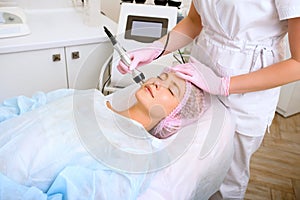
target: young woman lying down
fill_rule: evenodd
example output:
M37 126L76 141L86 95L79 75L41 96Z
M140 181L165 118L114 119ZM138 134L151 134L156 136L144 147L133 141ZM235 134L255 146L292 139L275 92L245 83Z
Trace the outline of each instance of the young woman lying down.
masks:
M15 117L0 122L0 195L0 199L15 198L19 197L23 199L70 199L82 194L100 199L135 199L149 184L154 173L149 173L161 168L160 164L169 162L169 155L167 151L160 151L163 147L164 143L173 137L178 130L198 120L205 111L204 92L191 83L176 76L174 72L166 70L157 77L148 79L135 93L136 102L124 110L118 110L113 107L110 101L119 100L114 98L110 100L97 90L87 90L83 91L75 90L69 91L66 95L51 102ZM5 114L4 103L0 114Z

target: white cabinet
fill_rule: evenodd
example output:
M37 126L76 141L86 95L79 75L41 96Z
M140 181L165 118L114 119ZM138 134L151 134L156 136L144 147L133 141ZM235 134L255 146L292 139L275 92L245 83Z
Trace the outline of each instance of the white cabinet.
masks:
M97 88L99 79L99 73L104 63L111 54L113 49L109 40L102 27L107 26L113 33L116 28L116 23L107 17L102 15L100 17L97 25L90 26L85 23L85 15L79 10L72 7L65 8L65 5L58 9L47 9L53 5L57 5L51 1L51 5L44 4L45 9L25 9L24 13L27 19L28 26L31 32L30 34L18 37L4 38L0 39L0 102L8 98L21 95L30 96L38 91L46 92L61 88L71 88L82 89Z
M49 91L54 89L63 88L67 88L67 81L64 52L64 48L53 48L55 49L50 49L34 51L19 52L15 53L0 54L0 102L7 98L19 95L31 95L37 91ZM56 57L57 61L53 62L54 57ZM60 55L60 60L57 59L58 55Z
M287 117L300 112L300 81L292 83L282 86L279 101L277 107L277 112L284 116L285 117Z
M97 88L99 80L100 71L104 63L107 59L112 53L112 47L111 43L107 41L102 43L96 44L81 45L68 47L66 49L66 57L68 80L68 84L69 88L84 89Z
M100 71L103 64L112 52L112 45L108 42L104 42L102 43L88 44L49 49L2 54L0 54L0 102L7 98L20 95L30 96L38 91L46 92L61 88L70 88L83 89L96 88L98 84Z

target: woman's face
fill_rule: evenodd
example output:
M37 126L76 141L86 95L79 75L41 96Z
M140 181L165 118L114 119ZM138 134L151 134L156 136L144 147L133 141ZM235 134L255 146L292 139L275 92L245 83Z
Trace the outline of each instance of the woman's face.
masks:
M173 72L161 73L158 77L148 79L145 83L136 93L136 97L138 102L148 111L150 116L161 119L169 115L176 107L182 99L184 95L185 91L185 81L176 76Z

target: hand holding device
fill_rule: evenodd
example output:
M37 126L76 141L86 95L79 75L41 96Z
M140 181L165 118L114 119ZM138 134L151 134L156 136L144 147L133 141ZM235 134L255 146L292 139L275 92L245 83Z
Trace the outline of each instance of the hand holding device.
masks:
M122 60L121 59L117 67L120 72L120 73L125 74L139 67L147 64L152 62L154 60L160 55L164 48L164 46L161 42L157 41L155 41L150 45L141 49L135 50L131 52L128 53L128 57L129 56L131 60L131 64L129 66L128 64Z
M121 57L120 62L124 63L128 69L131 64L131 59L129 55L127 53L124 48L120 46L120 45L115 38L108 29L104 26L104 30L107 35L111 41L115 50L117 51L120 56ZM137 83L143 84L143 79L144 81L145 77L143 73L139 71L134 68L130 70L132 72L133 80Z

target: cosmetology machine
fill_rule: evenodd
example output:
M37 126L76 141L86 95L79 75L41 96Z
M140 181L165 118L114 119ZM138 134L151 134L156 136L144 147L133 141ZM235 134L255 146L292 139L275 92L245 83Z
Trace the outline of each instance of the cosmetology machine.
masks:
M26 17L22 9L18 7L1 7L0 5L0 38L3 38L21 36L26 35L30 33L30 30L26 22Z
M158 6L152 5L142 4L122 3L120 13L117 32L115 37L119 44L127 51L135 50L146 46L163 36L175 26L177 22L177 8L175 7ZM99 88L105 93L113 92L134 83L131 74L122 75L117 69L117 66L120 59L120 53L115 49L113 53L105 63L100 74ZM154 65L152 66L144 65L138 69L145 75L146 79L151 76L156 75L167 65L171 64L173 59L171 54L160 58L148 65Z

